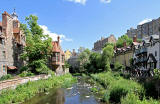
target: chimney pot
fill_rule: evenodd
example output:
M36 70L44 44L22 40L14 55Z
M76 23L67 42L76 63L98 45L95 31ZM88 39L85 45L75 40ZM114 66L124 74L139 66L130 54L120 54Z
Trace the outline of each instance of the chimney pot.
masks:
M133 42L137 42L137 36L134 36L133 38Z
M126 41L124 41L123 46L126 47L127 45L126 46Z

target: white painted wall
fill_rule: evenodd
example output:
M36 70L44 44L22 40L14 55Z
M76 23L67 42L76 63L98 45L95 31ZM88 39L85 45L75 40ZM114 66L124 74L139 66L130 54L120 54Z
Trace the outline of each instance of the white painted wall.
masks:
M156 42L154 46L151 46L147 47L147 52L148 50L147 57L148 57L150 53L152 53L156 59L157 61L157 68L160 69L160 60L159 62L160 56L159 49L160 45L158 41L157 44ZM155 56L155 51L157 51L157 56Z

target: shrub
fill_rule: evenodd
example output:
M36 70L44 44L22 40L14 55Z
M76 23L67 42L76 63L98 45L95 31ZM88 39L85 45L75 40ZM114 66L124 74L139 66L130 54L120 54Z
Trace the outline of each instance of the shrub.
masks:
M129 93L127 96L121 99L121 104L160 104L160 101L153 100L152 98L148 99L148 100L145 98L141 100L140 101L139 96L133 93Z
M92 74L91 76L93 79L97 81L106 88L107 91L105 95L104 96L103 100L108 102L111 101L116 102L114 103L119 103L121 98L126 96L129 93L133 93L137 94L141 96L144 96L144 89L141 85L134 81L125 79L122 77L117 73L107 72L108 73Z
M115 62L114 69L114 71L118 71L121 72L124 68L124 66L118 62Z
M20 74L18 75L21 77L23 77L34 76L34 73L32 73L29 71L30 72L24 71Z
M0 78L0 81L7 80L7 79L11 79L13 77L9 74L5 75Z

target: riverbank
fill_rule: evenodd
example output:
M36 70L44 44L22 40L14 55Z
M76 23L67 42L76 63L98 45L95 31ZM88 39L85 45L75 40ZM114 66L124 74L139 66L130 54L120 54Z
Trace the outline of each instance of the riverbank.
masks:
M142 85L136 82L136 81L125 79L118 74L119 73L109 72L105 72L103 73L95 74L91 74L90 76L93 80L97 82L104 87L104 91L102 92L105 92L103 96L102 100L109 103L113 103L130 104L159 104L160 102L151 98L146 98L145 95L145 90Z
M0 99L0 104L5 104L20 103L25 101L31 98L37 94L41 92L43 92L47 91L52 88L57 87L57 88L60 87L68 87L72 85L72 84L76 82L76 78L72 77L72 75L70 74L65 74L67 75L59 76L53 76L45 80L40 80L33 82L29 82L23 85L18 85L16 89L12 89L4 90L1 92Z
M82 76L77 76L77 83L75 83L71 86L73 87L65 88L54 88L44 93L40 93L28 100L21 104L107 104L105 103L101 102L100 103L99 96L97 96L89 89L96 86L92 85L92 83L86 83L91 79L86 79L86 77Z

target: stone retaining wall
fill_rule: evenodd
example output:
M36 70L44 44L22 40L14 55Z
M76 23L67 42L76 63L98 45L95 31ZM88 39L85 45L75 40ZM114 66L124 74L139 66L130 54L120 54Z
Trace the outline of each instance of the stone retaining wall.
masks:
M12 88L16 88L16 86L22 84L26 83L30 81L36 81L42 79L49 79L47 78L51 77L51 75L36 75L38 76L28 77L20 78L8 80L2 81L0 81L0 90L5 89Z

